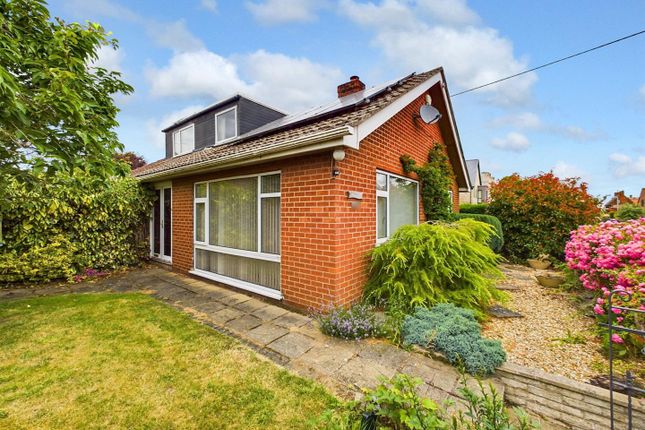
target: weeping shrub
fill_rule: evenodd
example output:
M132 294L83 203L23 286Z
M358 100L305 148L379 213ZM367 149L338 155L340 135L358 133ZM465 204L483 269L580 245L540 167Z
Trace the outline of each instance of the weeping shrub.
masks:
M410 310L418 306L430 307L438 303L449 302L465 308L472 309L477 317L482 317L485 310L493 300L504 299L504 293L495 288L495 282L503 276L497 267L500 257L493 252L487 244L494 232L493 226L470 219L464 219L451 223L441 222L402 226L389 240L372 251L368 282L365 289L366 300L375 303L391 301L406 304Z
M495 234L492 235L488 243L492 250L499 254L504 244L502 225L499 219L490 215L474 213L457 213L450 216L452 220L466 219L464 218L472 219L486 223L492 226L495 230Z
M451 304L439 304L431 309L417 308L413 314L406 317L402 329L404 344L416 344L425 348L432 348L444 354L451 364L461 366L470 374L483 376L490 374L505 361L506 355L499 341L482 338L480 326L471 310L462 309Z

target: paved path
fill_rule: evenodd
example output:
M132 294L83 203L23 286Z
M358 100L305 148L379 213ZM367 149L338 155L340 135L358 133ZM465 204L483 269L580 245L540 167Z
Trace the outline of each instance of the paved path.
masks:
M448 399L457 400L456 391L459 376L452 366L414 352L405 351L382 341L370 340L357 342L340 340L323 335L310 318L251 296L207 282L177 274L158 267L134 270L89 283L29 289L0 290L0 300L5 299L69 293L99 292L108 291L117 292L140 291L150 294L190 314L195 318L216 329L239 339L252 348L301 376L315 379L337 394L351 399L364 387L374 387L378 382L379 375L390 377L399 371L421 378L424 382L419 393L438 402ZM493 380L499 391L503 391L502 385Z

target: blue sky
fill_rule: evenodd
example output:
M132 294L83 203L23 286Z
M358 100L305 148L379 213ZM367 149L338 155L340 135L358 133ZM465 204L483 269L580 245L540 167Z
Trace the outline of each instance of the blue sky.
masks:
M163 157L161 128L193 111L239 91L291 113L333 100L336 86L355 73L369 86L417 71L444 66L452 94L645 28L645 2L640 0L615 2L583 1L389 0L262 0L236 1L212 0L153 1L59 0L50 2L51 13L68 21L98 21L120 41L120 50L102 49L99 64L122 71L125 80L135 87L134 95L118 98L120 126L118 132L127 149L141 153L149 162ZM592 193L602 196L623 188L628 194L637 194L645 184L645 35L483 90L452 98L466 158L480 158L483 168L498 178L517 171L524 176L550 170L561 176L580 176L589 183Z

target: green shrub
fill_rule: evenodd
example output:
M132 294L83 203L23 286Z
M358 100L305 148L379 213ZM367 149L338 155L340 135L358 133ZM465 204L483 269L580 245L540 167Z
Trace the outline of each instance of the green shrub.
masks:
M483 203L479 204L464 204L460 205L459 210L460 213L479 214L488 214L488 206L490 206L486 203Z
M57 279L69 278L75 273L74 266L74 255L76 248L68 239L61 235L51 237L51 242L43 246L36 245L21 254L14 251L7 252L0 254L0 284L19 282L28 279L33 282L45 282Z
M564 256L564 248L571 232L583 224L592 224L600 215L599 201L588 193L587 185L576 178L561 179L550 173L543 173L532 177L521 177L515 174L503 178L491 187L491 202L488 208L488 214L495 216L501 221L504 237L503 255L514 261L521 261L543 254L551 255L561 260Z
M615 218L621 221L626 221L640 218L645 216L645 208L637 205L631 204L624 204L619 207L615 214Z
M452 223L439 222L402 226L389 240L372 251L368 282L365 289L365 296L368 301L378 304L391 301L405 305L409 309L419 306L430 306L444 302L450 302L466 308L473 309L478 316L483 316L483 311L490 305L491 301L502 299L505 295L495 288L495 282L502 276L497 266L499 257L486 245L495 231L490 225L469 219L465 219Z
M404 344L416 344L423 347L430 347L444 354L451 364L464 367L467 372L474 375L486 375L491 373L506 360L506 355L499 341L481 338L481 328L472 311L460 308L450 304L440 304L430 309L418 307L414 313L405 319L402 329Z
M321 331L328 336L339 337L345 339L361 339L379 336L382 332L381 326L377 323L375 311L372 306L362 303L348 307L332 305L316 311L312 313L312 318L319 323Z
M499 219L493 216L489 215L474 213L458 213L456 214L452 214L451 218L454 220L465 219L465 218L472 219L486 223L492 226L495 230L495 234L491 236L488 244L492 250L499 254L504 244L502 224Z
M0 245L0 283L15 282L39 282L68 277L87 268L112 269L137 263L147 252L147 245L142 229L149 216L153 196L133 178L115 178L101 181L83 172L78 171L71 175L60 172L51 176L33 174L29 181L12 180L6 185L5 208L0 214L3 241Z

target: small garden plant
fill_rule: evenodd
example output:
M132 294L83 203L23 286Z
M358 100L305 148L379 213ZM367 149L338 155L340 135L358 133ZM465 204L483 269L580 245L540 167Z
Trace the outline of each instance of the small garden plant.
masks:
M439 304L431 309L417 308L414 313L405 319L402 330L402 334L405 344L415 344L425 348L431 348L443 354L451 364L462 367L469 373L475 375L485 375L490 374L505 361L506 355L499 341L482 338L480 325L476 320L472 311L465 309L459 308L451 304Z
M369 278L365 291L365 297L371 303L395 302L406 306L409 311L418 306L430 307L438 303L449 302L473 310L476 316L483 317L485 309L495 300L504 299L504 294L495 287L496 280L503 276L497 267L500 258L486 245L494 233L493 226L469 219L465 219L451 223L439 222L422 224L417 226L409 225L401 227L389 240L372 251Z
M383 328L381 324L377 322L375 311L373 306L363 303L359 303L352 306L347 307L336 305L331 305L312 312L312 317L319 323L321 331L327 335L344 339L358 340L367 338L380 336L383 332Z
M413 430L524 430L540 429L538 424L532 421L522 409L514 408L515 420L511 418L504 405L503 400L492 385L486 387L478 380L479 392L468 387L466 377L462 378L458 390L465 401L466 409L451 417L445 410L452 402L445 402L441 406L429 399L419 396L418 390L423 381L404 374L396 374L391 379L381 378L381 382L374 390L365 390L362 400L345 404L338 408L328 410L311 423L312 428L330 430L375 430L380 429Z

